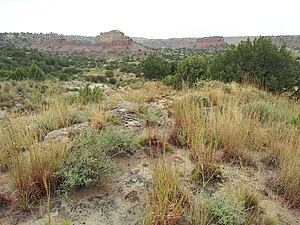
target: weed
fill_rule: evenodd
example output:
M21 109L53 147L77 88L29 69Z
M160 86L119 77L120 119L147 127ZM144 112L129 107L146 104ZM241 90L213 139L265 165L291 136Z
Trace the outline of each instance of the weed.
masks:
M258 222L259 214L260 213L259 206L261 199L261 197L257 191L252 189L248 186L241 184L240 186L235 189L233 198L238 200L244 207L245 209L246 219L245 224L252 224Z

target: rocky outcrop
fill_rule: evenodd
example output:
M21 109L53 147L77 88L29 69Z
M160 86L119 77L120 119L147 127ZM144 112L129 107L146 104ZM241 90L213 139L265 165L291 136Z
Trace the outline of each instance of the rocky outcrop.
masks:
M160 39L150 39L137 37L133 37L133 40L147 47L152 48L187 48L192 49L195 47L196 39L197 38L178 38Z
M59 35L54 33L46 34L18 33L4 33L0 34L0 44L12 44L16 46L23 47L29 47L36 48L42 51L53 53L70 54L81 54L90 57L96 57L109 58L122 57L126 55L133 55L141 57L149 53L154 52L135 42L130 38L126 36L121 32L116 30L111 31L103 33L93 39L92 37L69 36Z
M135 42L130 38L124 35L125 34L117 30L113 30L108 32L102 33L98 36L96 36L96 46L100 46L103 48L109 48L118 46L118 47L122 46L123 47L128 47L137 44L136 42Z
M219 36L217 37L210 37L200 38L196 40L196 43L195 48L200 49L207 48L218 47L225 46L228 44L224 42L224 37Z

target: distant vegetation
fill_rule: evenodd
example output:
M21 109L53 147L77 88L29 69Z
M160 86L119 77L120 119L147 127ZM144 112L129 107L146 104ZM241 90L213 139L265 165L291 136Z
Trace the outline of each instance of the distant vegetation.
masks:
M81 73L83 68L93 68L102 63L103 63L103 59L89 59L85 57L76 56L72 57L66 56L49 54L40 52L35 49L23 48L19 48L9 45L5 45L0 47L0 79L3 80L8 79L19 80L23 80L28 78L36 80L43 80L50 77L55 77L61 80L67 80L73 75Z
M260 37L252 42L250 39L241 43L237 46L232 46L228 49L214 56L190 56L178 61L175 75L170 77L170 67L164 59L154 56L149 56L142 64L143 71L146 78L154 79L162 79L166 77L165 83L176 87L180 87L182 82L186 83L190 86L194 85L199 80L218 80L226 82L230 82L234 81L240 83L244 82L253 84L262 89L273 92L278 92L295 84L300 76L299 72L300 64L292 55L284 45L279 48L273 44L271 40L264 37Z

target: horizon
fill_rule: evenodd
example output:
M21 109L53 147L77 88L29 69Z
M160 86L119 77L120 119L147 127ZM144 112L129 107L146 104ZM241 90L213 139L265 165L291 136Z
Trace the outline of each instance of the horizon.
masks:
M201 38L214 37L233 38L243 38L247 37L252 38L263 36L261 37L276 37L283 36L281 37L290 36L300 36L300 34L295 34L289 35L291 34L270 35L247 35L241 36L243 35L231 36L224 36L220 35L208 36L201 36L195 37L197 36L191 37L177 37L159 38L149 38L141 36L130 36L128 35L124 32L120 30L117 30L125 34L124 35L129 37L131 38L135 38L154 39L160 40L175 39L187 39L191 38L192 39ZM111 30L107 31L103 31L101 32L97 35L93 36L89 35L71 34L63 34L55 32L41 33L43 32L30 32L26 31L12 32L0 32L1 33L18 33L41 34L45 35L50 34L54 34L68 36L74 36L89 37L94 38L102 33L113 31L114 30Z
M95 0L87 0L83 3L76 0L0 0L0 32L56 33L65 35L96 36L103 32L117 29L123 32L126 36L133 37L141 37L151 39L188 38L219 36L227 37L278 36L300 35L300 18L297 11L300 7L300 3L295 0L290 0L282 1L278 0L272 1L268 0L261 2L258 0L248 1L244 3L238 0L218 1L211 2L205 1L188 0L183 3L178 1L164 1L154 0L150 2L133 0L124 1L116 0L102 2Z

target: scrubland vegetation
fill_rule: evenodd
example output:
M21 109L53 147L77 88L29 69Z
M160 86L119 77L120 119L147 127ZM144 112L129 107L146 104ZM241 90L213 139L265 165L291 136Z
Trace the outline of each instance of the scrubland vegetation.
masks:
M28 210L40 204L47 209L47 224L69 224L68 221L53 221L50 211L52 198L70 196L79 189L97 186L118 178L122 162L134 163L129 160L135 154L141 154L150 162L151 178L143 190L143 199L140 203L144 210L137 224L217 224L221 225L254 224L287 224L284 218L268 212L263 206L269 202L289 210L298 210L300 205L300 105L297 100L277 95L280 91L294 84L299 77L299 64L284 47L279 49L264 38L252 42L247 41L216 56L190 56L177 62L152 56L141 61L130 57L117 61L111 61L41 54L35 50L1 47L0 77L0 107L8 112L0 120L0 159L2 186L0 190L1 222L5 223L10 214L5 209L9 206L12 211L17 209ZM180 158L183 164L174 163L172 155L180 151L186 152L187 159ZM80 87L70 94L65 82L80 81ZM106 83L107 88L91 87L90 83ZM264 61L259 61L260 53L265 55ZM40 203L44 198L46 203Z

